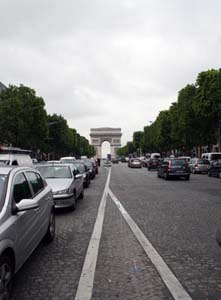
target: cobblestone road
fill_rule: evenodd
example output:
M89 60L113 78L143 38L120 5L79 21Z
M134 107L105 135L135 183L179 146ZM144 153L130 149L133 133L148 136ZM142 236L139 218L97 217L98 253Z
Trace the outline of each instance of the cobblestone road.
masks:
M193 175L189 181L177 180L166 181L157 178L155 171L149 172L145 169L129 169L125 164L113 165L110 185L111 189L140 228L153 245L193 299L200 300L221 300L221 250L215 242L215 233L217 226L221 224L221 180L201 175ZM13 300L33 300L46 299L59 300L74 299L76 292L85 256L93 228L107 176L107 169L101 168L100 173L85 192L85 198L79 201L75 212L63 211L57 213L56 218L57 225L55 242L47 246L40 244L29 259L15 277L13 292ZM109 196L108 197L99 251L92 300L114 299L131 300L135 299L166 300L173 299L171 295L153 266L120 214L118 209Z

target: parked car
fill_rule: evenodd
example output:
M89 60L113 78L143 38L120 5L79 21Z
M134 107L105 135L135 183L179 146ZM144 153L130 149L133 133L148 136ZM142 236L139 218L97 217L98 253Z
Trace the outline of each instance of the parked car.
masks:
M90 159L93 165L93 167L96 175L97 173L98 175L98 164L96 159L94 158L92 158Z
M183 177L187 180L191 179L190 178L190 169L185 159L175 158L164 158L159 164L158 168L158 172L157 174L159 178L163 178L167 180L167 179L172 178L176 178Z
M34 250L43 238L46 242L50 242L54 239L55 233L55 217L52 191L40 174L36 169L25 167L0 166L0 171L0 271L0 299L10 299L10 296L13 276L23 264Z
M62 157L60 158L60 162L65 163L71 163L76 160L76 158L71 156L67 157Z
M62 208L69 207L74 210L76 207L76 199L84 197L83 178L82 174L80 174L76 167L72 164L51 164L53 165L47 164L49 165L39 165L36 167L40 172L52 189L55 206L55 208Z
M84 162L85 161L80 160L76 160L74 163L74 164L77 168L80 174L82 174L83 178L83 184L85 188L89 187L90 183L90 174L89 170L90 170Z
M210 167L210 162L208 160L199 158L192 158L189 163L189 165L191 173L195 174L196 173L207 173L208 171L209 165Z
M142 164L140 160L135 158L131 158L128 163L128 167L133 168L141 168L142 166Z
M157 170L159 163L159 159L155 158L150 159L152 158L150 158L147 162L147 169L150 170Z
M211 162L211 163L208 170L208 175L209 177L214 176L220 178L221 178L221 159L218 160L213 162Z
M93 180L94 179L96 175L96 171L92 162L91 159L87 158L83 158L82 160L85 164L87 167L89 171L90 176L90 180Z
M9 153L7 154L0 154L0 163L4 163L5 165L14 166L24 166L33 167L33 162L30 156L31 155L25 154L19 154Z

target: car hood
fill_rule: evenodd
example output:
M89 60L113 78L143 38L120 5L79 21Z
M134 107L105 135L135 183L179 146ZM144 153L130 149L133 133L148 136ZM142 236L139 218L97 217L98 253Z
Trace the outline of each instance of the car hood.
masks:
M46 178L46 181L50 187L51 187L53 192L56 192L60 190L68 189L70 186L73 180L74 179L66 178L68 179L64 178Z

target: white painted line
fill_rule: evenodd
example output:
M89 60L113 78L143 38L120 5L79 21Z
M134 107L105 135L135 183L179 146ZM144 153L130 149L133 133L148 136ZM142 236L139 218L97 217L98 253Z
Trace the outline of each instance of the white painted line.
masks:
M98 253L100 240L102 232L103 223L106 204L106 200L108 193L110 179L111 171L110 167L102 198L100 204L92 235L89 244L86 255L79 282L78 287L75 298L75 300L90 300L92 295L93 286L96 267Z
M175 300L193 300L178 280L170 269L156 250L134 221L133 220L124 208L120 202L109 188L109 194L112 199L120 211L125 220L141 245L149 258L157 270L161 278L173 296Z

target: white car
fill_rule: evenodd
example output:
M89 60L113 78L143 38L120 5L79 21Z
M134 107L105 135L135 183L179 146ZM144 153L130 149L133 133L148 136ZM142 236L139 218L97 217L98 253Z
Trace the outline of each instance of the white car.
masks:
M53 193L54 202L55 204L55 208L61 208L70 207L74 210L76 207L76 199L84 197L83 176L84 175L80 174L77 168L74 164L64 164L58 163L60 164L53 164L39 165L36 167L40 172L45 179L47 183L51 186Z

